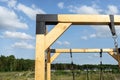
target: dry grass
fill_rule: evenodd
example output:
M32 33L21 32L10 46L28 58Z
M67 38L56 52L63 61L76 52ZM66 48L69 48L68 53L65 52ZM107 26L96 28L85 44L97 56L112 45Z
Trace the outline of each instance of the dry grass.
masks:
M0 72L0 80L34 80L34 72L27 71L25 72ZM54 71L56 72L52 72L52 77L51 75L52 79L50 80L72 80L72 75L70 71L69 72L67 71L68 72L64 71ZM103 80L120 80L120 74L105 73L103 73ZM75 80L87 80L87 77L86 72L79 72L78 70L76 74L75 72ZM99 77L99 75L100 77L99 72L91 73L90 71L89 73L88 77L89 75L89 80L100 80Z

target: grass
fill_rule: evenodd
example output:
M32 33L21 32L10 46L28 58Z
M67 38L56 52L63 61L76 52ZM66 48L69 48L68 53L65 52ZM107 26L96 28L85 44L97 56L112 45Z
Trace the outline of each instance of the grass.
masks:
M28 72L0 72L0 80L34 80L34 73L32 72L26 71Z
M87 76L87 72L85 71L75 71L75 80L100 80L100 76L99 72L89 72L88 75L88 79ZM52 80L72 80L72 73L69 71L56 71L52 73ZM114 74L110 72L105 72L104 74L103 72L102 79L103 80L120 80L120 74Z
M0 72L0 80L34 80L34 72L26 71L22 72ZM99 72L89 72L88 75L89 79L87 79L87 75L85 71L75 71L75 80L100 80L99 77L100 76ZM63 71L57 70L59 71L52 71L52 76L51 74L52 79L50 80L72 80L72 73L69 71ZM115 74L107 72L105 73L103 73L103 79L101 80L120 80L120 72L119 74Z

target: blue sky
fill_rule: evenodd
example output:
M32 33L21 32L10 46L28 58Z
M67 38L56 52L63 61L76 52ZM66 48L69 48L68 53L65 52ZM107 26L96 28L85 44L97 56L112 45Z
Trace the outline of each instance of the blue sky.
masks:
M35 17L36 19L36 14L115 14L119 15L120 11L119 0L109 1L111 0L106 0L100 1L102 0L68 0L0 0L0 49L0 55L6 55L6 56L10 55L14 55L18 58L25 58L34 59L35 55L35 32L36 24ZM52 48L114 48L114 45L112 37L109 29L108 26L104 26L85 25L87 26L80 25L76 26L72 25L56 42L52 45ZM92 54L87 53L89 54L82 53L84 54L75 54L73 55L74 61L76 64L89 64L87 63L94 64L98 64L100 59L99 58L99 54L96 53ZM117 63L112 57L107 54L103 54L103 63L112 64L117 64ZM69 54L61 54L59 58L58 58L53 62L70 62L70 58ZM120 30L119 26L116 26L116 30L118 35L118 43L120 43L120 39L119 38L120 34ZM53 27L54 26L47 26L47 27L50 31Z

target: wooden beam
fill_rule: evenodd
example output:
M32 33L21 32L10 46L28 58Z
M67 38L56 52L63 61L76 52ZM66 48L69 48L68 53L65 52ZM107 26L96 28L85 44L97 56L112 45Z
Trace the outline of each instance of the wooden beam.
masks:
M77 24L78 26L78 24L83 25L108 25L110 22L110 16L108 15L78 15L80 14L76 15L77 14L73 15L65 14L66 15L61 14L61 16L59 13L58 18L58 22L68 22L73 24ZM115 15L114 17L114 21L115 25L120 25L120 16L119 15Z
M117 58L119 67L120 69L120 54L117 54Z
M51 63L61 54L59 53L54 53L54 54L51 58Z
M114 52L108 52L108 54L112 56L118 63L118 64L120 68L120 54L117 53L116 55Z
M41 34L37 35L36 36L36 54L35 67L35 80L45 80L45 47L44 49L45 45L45 38L44 34L39 35Z
M84 15L80 14L38 14L37 17L37 22L42 22L40 21L45 22L49 24L64 23L71 23L75 25L108 25L110 22L110 16L108 15L94 15L88 14ZM114 15L114 21L115 25L120 25L120 15Z
M117 54L116 56L114 52L108 52L108 54L114 58L114 59L118 61L117 56Z
M70 53L70 51L74 53L99 53L101 50L101 49L70 49L72 50L68 49L51 49L51 53ZM109 48L107 49L102 49L102 53L103 51L104 53L107 52L113 52L115 50L110 48Z
M54 43L66 30L70 27L71 23L58 23L46 36L46 49Z

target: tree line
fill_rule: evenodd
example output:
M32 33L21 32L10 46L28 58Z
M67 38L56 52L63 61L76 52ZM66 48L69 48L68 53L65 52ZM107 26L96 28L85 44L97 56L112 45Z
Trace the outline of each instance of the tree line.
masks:
M5 72L10 71L34 71L35 67L35 60L27 59L22 59L24 58L18 59L14 57L16 56L12 55L8 56L1 55L0 58L0 70L1 72L4 71L2 72L7 71ZM96 71L101 69L101 68L105 71L109 71L120 72L118 65L105 64L101 66L99 65L94 65L90 64L80 65L73 64L73 69L76 70L84 70L82 71L87 70ZM72 67L72 65L68 63L55 63L51 65L51 69L54 70L70 70Z
M14 55L7 56L1 55L0 58L0 71L23 71L34 70L34 64L35 64L34 60L26 59L20 58L22 59L16 59Z

